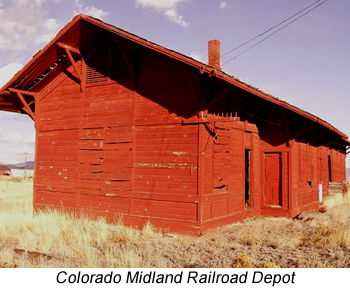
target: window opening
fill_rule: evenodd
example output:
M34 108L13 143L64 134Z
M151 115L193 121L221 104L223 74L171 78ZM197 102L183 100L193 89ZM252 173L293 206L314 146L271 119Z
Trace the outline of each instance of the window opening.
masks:
M245 207L250 207L251 205L250 197L251 187L251 150L247 149L245 149Z
M332 170L331 157L332 156L328 155L328 166L329 178L329 182L333 182L332 177Z

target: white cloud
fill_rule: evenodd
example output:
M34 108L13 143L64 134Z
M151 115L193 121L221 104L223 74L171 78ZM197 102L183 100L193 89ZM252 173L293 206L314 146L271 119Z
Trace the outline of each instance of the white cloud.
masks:
M16 73L24 66L20 63L11 63L1 68L0 69L0 88L3 87ZM1 36L0 39L1 41Z
M93 6L87 6L89 7L84 7L81 12L81 13L97 18L102 20L105 17L109 15L109 13L97 8Z
M20 133L16 132L15 133L11 133L0 135L0 143L15 143L30 144L34 144L35 142L35 134L31 134L25 137L22 137L24 136Z
M77 8L75 15L76 14L81 13L103 20L103 18L109 15L109 13L97 8L94 6L85 6L84 2L80 0L75 0L75 1Z
M58 21L57 20L53 18L51 18L47 19L44 23L45 27L49 30L57 30L59 27Z
M196 52L193 52L189 54L189 57L194 58L194 59L199 61L201 62L205 62L205 60L204 56L200 53Z
M176 11L175 9L170 9L165 12L164 15L165 16L171 21L184 27L187 27L188 25L188 24L185 20L184 22L183 16L179 16Z
M223 9L227 6L227 2L225 1L221 1L220 4L220 8Z
M0 33L1 37L0 46L0 50L7 51L17 50L19 51L27 49L34 46L38 41L38 35L43 35L50 34L51 37L57 32L58 26L57 24L54 30L53 26L54 20L53 18L47 23L47 14L43 6L44 3L50 0L5 0L5 4L0 11ZM50 26L46 24L51 23Z
M44 21L43 26L45 29L44 33L38 36L34 39L34 42L38 44L46 44L52 40L56 34L59 29L60 26L57 19L49 18Z
M10 112L0 111L0 122L4 123L4 121L11 121L13 124L14 122L12 121L31 123L29 124L33 124L33 120L26 114L21 114ZM27 129L31 129L33 128L29 128ZM2 131L0 128L0 132ZM22 125L21 123L20 125Z
M22 51L30 48L33 52L51 40L58 32L75 14L80 13L87 14L100 19L108 15L108 13L94 6L85 4L83 0L77 0L73 1L69 0L2 0L0 7L0 51ZM61 9L65 9L68 11L67 15L68 19L56 19L49 16L50 10L59 8L61 4Z
M183 16L179 15L178 12L177 5L180 3L184 2L188 2L190 0L136 0L136 4L142 6L143 8L147 8L155 10L157 13L161 13L162 14L171 21L183 27L186 27L190 24L184 20Z

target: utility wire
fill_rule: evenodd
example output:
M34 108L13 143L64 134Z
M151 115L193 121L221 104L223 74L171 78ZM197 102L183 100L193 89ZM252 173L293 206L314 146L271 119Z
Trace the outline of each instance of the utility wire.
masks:
M275 28L288 21L304 11L313 6L317 3L321 1L322 0L320 0L315 1L315 2L303 9L286 19L277 24L265 31L249 40L240 45L225 53L221 56L221 58L224 57L229 54L244 46L249 43L262 36L269 32Z
M320 3L301 15L272 33L265 37L261 40L249 47L233 57L228 60L221 65L222 66L228 63L233 60L234 60L241 55L245 53L264 41L271 37L275 34L287 27L301 18L305 16L312 11L322 5L329 0L324 0L324 1ZM238 49L254 40L270 31L278 26L283 23L284 23L292 18L296 15L300 14L301 12L314 5L321 0L318 0L311 5L297 13L285 20L266 31L255 37L243 44L237 47L223 55L223 56Z

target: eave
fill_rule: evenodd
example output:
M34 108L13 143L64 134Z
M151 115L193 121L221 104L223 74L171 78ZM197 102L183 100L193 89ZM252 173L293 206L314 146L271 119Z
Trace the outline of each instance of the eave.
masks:
M49 68L57 59L56 47L61 40L63 36L81 21L85 21L103 29L109 32L113 33L149 49L165 55L192 67L198 69L200 73L207 73L212 77L219 79L265 100L280 106L312 121L319 124L340 136L346 143L350 144L348 136L324 120L314 115L288 103L247 84L229 75L224 72L213 67L177 52L166 48L130 33L119 28L113 26L91 17L79 14L73 20L62 29L53 40L35 55L4 87L0 89L0 95L6 93L9 88L17 88L24 89L30 81L26 80L29 76L29 80L39 76L41 71ZM46 66L40 66L40 63L46 62L42 60L44 59L48 62ZM10 107L14 112L19 110L15 107ZM78 49L74 45L70 45L71 49ZM0 99L0 111L2 103Z

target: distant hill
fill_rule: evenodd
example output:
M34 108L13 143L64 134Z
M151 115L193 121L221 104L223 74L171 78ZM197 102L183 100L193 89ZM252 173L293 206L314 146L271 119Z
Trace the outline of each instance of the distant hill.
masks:
M5 164L4 162L4 166L5 165L12 169L24 169L25 167L25 163L9 164ZM26 168L31 170L34 169L34 161L28 161L26 167ZM3 163L1 162L0 162L1 165Z
M349 177L350 177L350 168L346 168L346 176Z

